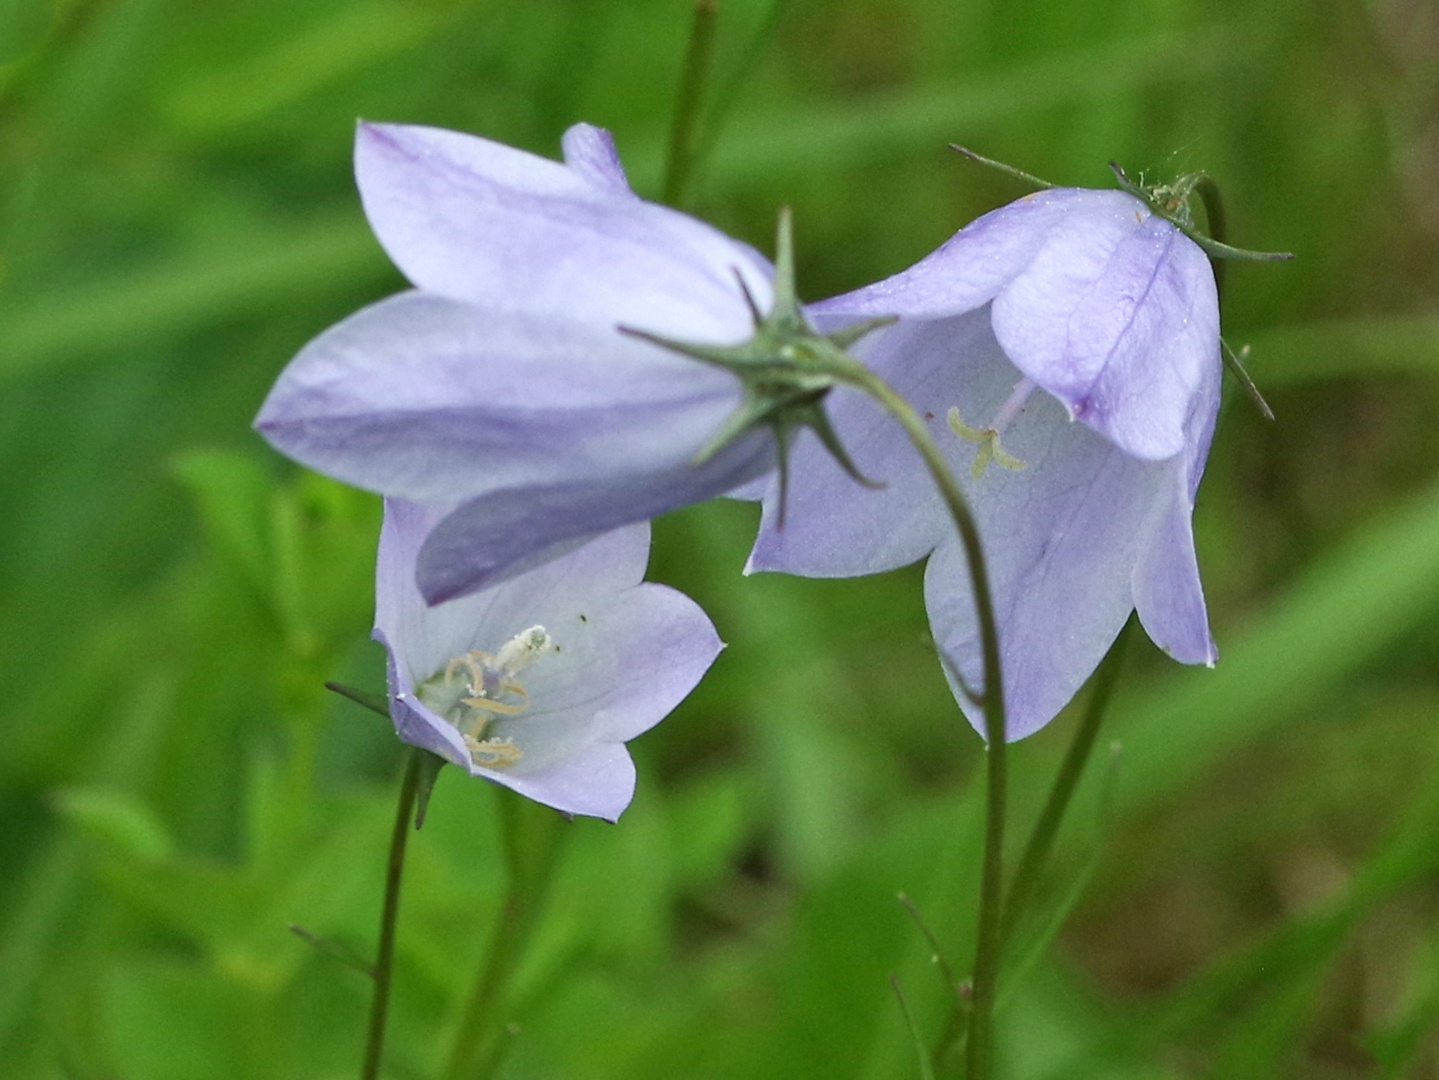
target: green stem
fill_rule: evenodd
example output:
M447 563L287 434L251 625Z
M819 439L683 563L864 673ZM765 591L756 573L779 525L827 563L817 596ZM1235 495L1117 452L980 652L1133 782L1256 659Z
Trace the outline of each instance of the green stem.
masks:
M923 421L905 399L874 373L862 368L847 375L848 381L867 392L900 423L925 463L944 500L959 533L966 554L981 637L984 673L982 702L987 749L987 790L985 839L969 1031L966 1050L967 1080L986 1080L991 1075L993 1051L993 1016L1002 947L1003 853L1007 785L1005 709L998 632L988 573L976 522L955 477Z
M376 1080L380 1070L392 978L395 936L406 848L420 779L421 751L412 748L408 752L398 801L389 854L377 958L373 969L374 989L366 1049L361 1074L361 1080Z
M503 1007L511 979L532 935L554 865L564 819L557 813L506 790L498 793L509 881L496 923L490 948L467 1003L446 1072L447 1080L486 1080L498 1069L510 1044Z
M1090 755L1121 670L1128 640L1132 635L1132 615L1099 668L1083 715L1058 772L1055 782L1018 863L1006 899L1001 931L1005 941L1011 937L1022 913L1033 893Z
M704 91L713 64L718 0L696 0L690 39L676 104L663 190L663 201L674 208L682 206L686 198L699 146L699 131Z

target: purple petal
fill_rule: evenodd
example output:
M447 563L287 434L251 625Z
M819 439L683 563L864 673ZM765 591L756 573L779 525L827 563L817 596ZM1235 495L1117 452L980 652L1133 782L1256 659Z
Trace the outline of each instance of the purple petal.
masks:
M623 484L647 475L681 473L741 400L735 378L634 339L574 322L557 313L545 319L522 313L486 313L471 305L413 291L380 302L333 327L307 346L283 372L261 410L256 426L278 449L303 463L359 487L426 502L457 502L500 489L517 492L563 479L587 485L615 477ZM700 483L732 486L757 473L746 465L730 475L734 455L720 455ZM624 523L609 515L590 532Z
M1196 245L1126 192L1055 189L1031 195L978 219L925 259L890 279L813 306L815 313L939 318L967 312L991 301L995 335L1013 364L1066 404L1071 415L1102 433L1133 456L1157 461L1178 454L1185 444L1184 421L1218 350L1217 294L1207 258Z
M562 137L563 163L596 187L609 190L616 196L637 199L630 187L611 132L584 122L571 126Z
M976 219L929 255L907 269L884 280L813 305L806 309L815 315L900 316L930 319L956 316L986 305L1035 258L1051 230L1060 225L1071 211L1072 196L1088 194L1067 188L1033 194Z
M485 776L527 797L566 813L596 817L614 823L632 800L636 783L634 764L626 748L620 743L596 743L585 747L541 772L523 776L489 770L480 770Z
M724 494L774 466L774 443L768 432L754 431L742 437L699 467L688 458L671 460L647 471L603 478L603 482L561 482L493 492L464 503L435 528L421 552L418 571L419 587L433 604L506 579L516 566L534 565L534 561L564 549L563 545L600 532Z
M1217 362L1208 374L1186 428L1190 441L1185 453L1174 462L1149 543L1142 552L1134 571L1133 590L1136 608L1147 633L1160 648L1180 662L1213 665L1219 656L1210 632L1192 530L1194 503L1216 422L1220 399L1221 368Z
M862 473L886 485L880 490L867 489L845 474L815 439L799 441L791 455L791 480L785 527L778 528L778 481L771 476L765 494L764 522L746 571L776 570L818 577L845 577L886 571L918 560L953 533L940 505L932 479L900 426L868 398L852 392L836 390L828 399L832 424ZM990 330L987 310L947 320L906 320L861 342L855 351L924 416L934 438L961 459L973 449L959 442L947 426L947 410L966 401L967 388L988 369L1008 366Z
M575 168L473 136L425 127L363 124L356 135L356 174L370 224L390 257L416 286L451 297L547 314L565 312L570 318L608 328L622 324L681 339L734 343L750 334L750 315L734 276L738 270L762 306L772 296L768 277L746 249L705 224L678 212L632 198L593 128L571 136L567 148L576 160Z
M1119 192L1095 192L1084 207L1051 232L1043 251L995 299L993 311L995 335L1016 365L1066 404L1073 416L1101 432L1131 455L1155 461L1170 457L1184 449L1184 423L1207 369L1214 367L1218 351L1218 310L1212 270L1204 253L1170 223L1151 215L1138 200Z

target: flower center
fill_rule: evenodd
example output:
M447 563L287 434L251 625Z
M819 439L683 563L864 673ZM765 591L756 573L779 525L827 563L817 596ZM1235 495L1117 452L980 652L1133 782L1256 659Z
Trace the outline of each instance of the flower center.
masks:
M1034 382L1026 376L1017 383L988 426L978 429L969 426L962 421L957 405L950 408L946 417L950 427L960 438L979 444L971 470L972 477L977 480L983 476L990 462L994 461L1006 469L1017 470L1027 467L1025 462L1007 453L1000 445L1000 436L1023 411L1029 397L1036 387Z
M543 626L536 625L521 632L504 644L496 654L473 650L456 657L418 688L417 695L423 703L454 726L461 734L475 764L483 767L500 768L514 764L524 755L512 738L485 737L486 729L498 718L518 715L529 707L529 693L516 676L544 653L557 648Z

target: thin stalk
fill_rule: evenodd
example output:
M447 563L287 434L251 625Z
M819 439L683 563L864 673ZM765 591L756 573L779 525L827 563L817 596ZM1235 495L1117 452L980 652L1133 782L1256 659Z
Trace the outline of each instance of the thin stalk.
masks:
M510 879L495 926L489 951L467 1003L446 1072L447 1080L485 1080L496 1072L510 1044L503 1007L512 977L533 933L555 861L563 819L559 814L508 791L500 791L501 825Z
M972 982L970 1024L966 1050L966 1080L986 1080L991 1075L993 1054L993 1018L1002 946L1003 854L1007 785L1005 709L998 632L989 579L977 525L955 477L923 421L905 399L871 371L861 369L848 374L849 381L869 394L898 421L923 459L946 504L964 546L980 629L984 672L983 710L987 753L986 827L975 960Z
M676 103L663 189L663 201L670 206L681 207L685 201L699 147L700 125L704 93L714 61L718 0L696 0L690 39Z
M408 752L398 801L389 854L377 958L373 968L374 989L365 1054L361 1074L361 1080L376 1080L380 1071L392 978L395 936L405 855L421 771L421 751L412 748Z
M1009 939L1037 885L1075 790L1086 766L1121 670L1128 641L1132 634L1133 616L1131 616L1099 668L1082 718L1066 753L1044 807L1032 831L1012 879L1006 899L1001 931L1004 939Z

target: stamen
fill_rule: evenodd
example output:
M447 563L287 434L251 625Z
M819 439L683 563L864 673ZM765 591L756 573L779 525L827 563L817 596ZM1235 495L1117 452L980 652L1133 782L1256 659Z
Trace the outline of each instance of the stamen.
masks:
M455 727L462 737L474 763L486 768L501 768L515 763L523 757L523 752L510 737L484 738L485 732L493 722L525 713L530 704L529 691L514 677L548 651L558 648L542 626L534 626L515 635L495 655L475 649L452 659L444 669L420 688L420 697L429 707Z
M1006 469L1015 470L1026 468L1025 462L1007 453L1000 444L1000 435L1020 415L1037 384L1026 376L1019 381L986 428L976 429L964 423L957 406L951 407L947 415L948 424L954 433L965 440L979 444L971 470L972 477L977 480L983 476L990 462L994 461Z
M482 741L470 736L465 736L465 742L474 763L483 767L499 768L514 764L522 758L523 753L510 738L493 738Z

